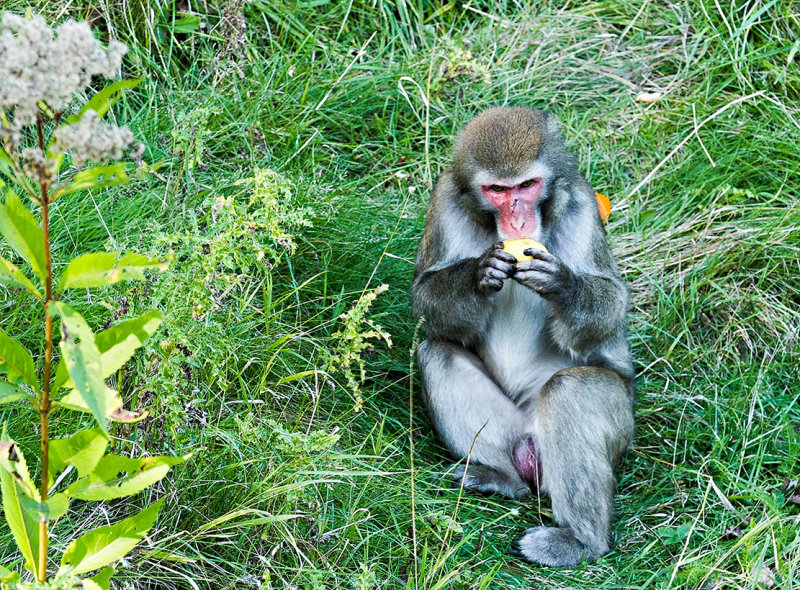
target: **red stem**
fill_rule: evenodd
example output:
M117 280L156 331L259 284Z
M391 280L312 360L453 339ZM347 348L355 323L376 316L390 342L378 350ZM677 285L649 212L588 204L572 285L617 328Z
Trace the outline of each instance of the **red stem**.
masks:
M48 198L49 180L45 173L46 164L40 169L40 194L39 198L41 208L45 263L45 299L44 303L45 319L45 348L43 378L43 385L39 405L41 429L41 483L40 487L41 503L48 499L49 477L49 415L52 405L50 396L53 342L53 324L50 306L53 301L52 278L52 266L50 246L49 223L49 202ZM48 519L41 519L39 525L39 552L37 580L42 583L46 581L47 567L47 554L49 538L48 529ZM40 151L46 156L44 141L42 116L39 112L37 119L37 127Z

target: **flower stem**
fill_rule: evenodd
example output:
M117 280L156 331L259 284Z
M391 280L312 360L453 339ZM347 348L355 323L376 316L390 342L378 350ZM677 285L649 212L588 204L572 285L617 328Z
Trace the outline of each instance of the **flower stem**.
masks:
M52 318L50 307L53 301L52 278L52 268L49 229L49 203L48 196L49 182L42 169L40 184L40 203L42 215L42 224L44 244L45 268L45 300L44 304L45 318L45 348L43 378L43 384L39 406L41 425L41 484L40 488L41 502L46 502L48 496L49 480L48 476L49 468L49 415L52 405L50 395L53 341ZM42 583L46 581L47 569L47 554L49 539L47 518L43 517L39 523L39 552L37 580ZM40 151L45 155L42 114L38 113L37 124Z

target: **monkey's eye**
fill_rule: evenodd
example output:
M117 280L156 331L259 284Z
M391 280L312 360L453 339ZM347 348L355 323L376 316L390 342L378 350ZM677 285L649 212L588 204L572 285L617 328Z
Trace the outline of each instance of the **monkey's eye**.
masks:
M521 188L528 188L534 184L535 180L536 179L530 179L523 182L518 186Z
M509 189L506 187L499 185L494 184L489 186L489 189L494 192L500 193L505 191Z

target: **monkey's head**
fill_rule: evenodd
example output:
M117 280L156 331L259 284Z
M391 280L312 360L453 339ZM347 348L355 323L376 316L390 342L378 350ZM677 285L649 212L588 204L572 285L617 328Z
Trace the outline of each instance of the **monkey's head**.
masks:
M464 206L481 216L493 216L501 239L527 237L537 239L541 234L541 204L550 197L552 180L559 174L555 164L567 158L556 121L543 112L521 107L500 107L485 111L472 120L462 131L457 140L453 170L458 184L466 201Z

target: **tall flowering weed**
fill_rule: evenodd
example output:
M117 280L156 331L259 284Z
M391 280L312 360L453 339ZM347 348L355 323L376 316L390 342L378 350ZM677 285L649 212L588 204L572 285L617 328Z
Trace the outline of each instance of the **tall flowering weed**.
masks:
M354 405L353 410L357 412L361 411L364 401L360 385L366 380L365 364L361 354L372 349L374 341L384 341L388 347L392 346L391 335L378 324L372 320L366 317L372 304L378 296L388 290L388 285L382 284L374 289L364 292L354 304L352 308L338 317L342 322L342 327L331 336L336 344L329 358L329 371L342 373L349 389L354 397ZM355 364L357 372L352 368Z
M70 292L103 287L125 280L143 280L146 271L163 270L166 264L132 252L89 252L69 261L54 261L50 237L50 207L57 198L129 182L124 162L111 163L136 144L131 130L101 120L125 88L136 86L138 80L115 81L82 103L79 96L96 75L111 78L119 71L126 46L112 41L107 47L96 41L88 24L69 20L51 30L42 18L5 13L0 16L0 234L15 258L0 258L0 287L18 292L20 305L32 303L45 312L40 315L45 350L35 356L11 335L0 329L0 405L16 404L36 411L18 414L15 424L29 415L37 424L41 440L37 483L32 476L22 451L4 423L0 437L0 488L5 519L27 571L16 571L0 564L0 586L3 590L54 589L108 590L113 564L132 550L154 525L163 499L120 522L85 532L70 541L60 558L58 570L51 572L50 535L69 514L71 501L111 500L135 494L163 478L171 468L188 457L149 457L141 459L109 452L109 422L135 422L147 417L147 409L129 410L108 381L161 325L161 314L155 310L116 323L96 334L79 311L72 308ZM50 416L56 407L90 414L93 426L60 439L50 439ZM130 154L137 161L144 147L138 145ZM28 207L39 211L38 219Z

